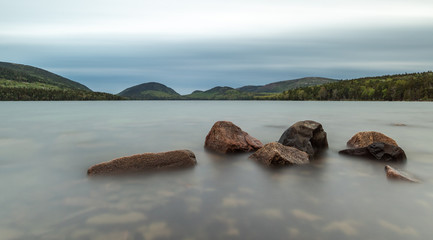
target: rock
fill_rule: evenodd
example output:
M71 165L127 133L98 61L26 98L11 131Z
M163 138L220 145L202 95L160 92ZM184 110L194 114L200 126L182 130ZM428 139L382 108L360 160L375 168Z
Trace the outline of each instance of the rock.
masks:
M401 171L395 169L388 165L385 166L385 171L388 178L391 179L401 180L406 181L418 183L420 181L416 179Z
M347 143L347 146L350 147L357 148L361 148L366 147L372 144L377 142L381 142L396 146L398 146L396 142L391 138L387 136L382 133L373 131L367 131L365 132L359 132L354 135Z
M340 151L338 153L353 156L357 156L377 159L378 160L389 162L390 161L395 162L402 161L406 160L406 156L404 151L400 147L381 142L377 142L362 148L348 149Z
M226 153L247 152L254 151L264 146L260 141L253 137L231 122L227 121L217 121L213 126L206 137L205 144L205 148L217 152L222 153Z
M97 164L89 168L87 172L88 175L105 175L114 174L131 173L144 171L148 170L165 169L173 169L190 167L195 166L197 162L194 153L188 150L178 150L174 151L165 152L157 153L146 153L140 154L124 157L118 158L110 161Z
M294 147L302 151L306 152L309 156L311 158L319 152L324 149L328 149L327 134L323 129L321 124L317 122L309 120L301 121L294 124L283 133L278 142L286 146Z
M309 158L307 153L299 150L295 148L283 145L277 142L273 142L265 145L249 157L252 159L254 159L268 166L274 166L300 164L309 164Z

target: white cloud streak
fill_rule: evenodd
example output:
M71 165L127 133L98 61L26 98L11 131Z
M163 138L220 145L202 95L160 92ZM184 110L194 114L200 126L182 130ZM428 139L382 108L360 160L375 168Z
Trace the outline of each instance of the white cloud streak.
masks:
M196 0L176 1L172 0L146 1L131 0L123 1L88 1L80 0L68 2L64 1L43 0L35 1L16 0L3 3L0 12L0 35L15 37L39 37L48 38L84 35L90 36L123 34L141 36L163 36L196 38L205 37L218 37L272 34L280 32L297 33L344 27L376 26L380 25L389 26L415 25L433 21L432 9L433 3L426 1L343 1L334 0L322 1L200 1Z

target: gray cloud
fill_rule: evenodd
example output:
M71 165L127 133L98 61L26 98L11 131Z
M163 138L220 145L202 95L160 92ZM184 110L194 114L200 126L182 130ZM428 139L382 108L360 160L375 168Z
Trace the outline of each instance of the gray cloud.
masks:
M0 43L1 61L8 61L33 65L50 70L85 84L94 90L116 93L130 86L150 81L157 81L165 84L182 93L188 93L196 89L206 89L218 85L237 87L249 84L265 84L270 82L309 76L319 76L343 79L377 75L432 70L433 56L433 23L398 26L376 26L327 28L319 31L282 31L278 34L269 35L186 38L128 35L124 36L114 35L75 35L70 37L38 38L15 40L11 37L1 38Z

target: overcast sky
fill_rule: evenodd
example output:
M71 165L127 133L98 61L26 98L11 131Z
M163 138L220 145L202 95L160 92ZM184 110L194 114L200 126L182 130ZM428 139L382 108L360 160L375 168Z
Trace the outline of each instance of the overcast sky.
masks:
M232 0L228 1L184 0L73 0L16 0L12 1L0 0L0 61L20 63L43 68L84 84L93 90L117 93L130 86L152 81L160 82L183 94L189 93L197 89L205 90L218 85L236 87L250 84L257 85L277 81L312 76L346 79L387 74L433 70L433 0L427 0L284 0Z

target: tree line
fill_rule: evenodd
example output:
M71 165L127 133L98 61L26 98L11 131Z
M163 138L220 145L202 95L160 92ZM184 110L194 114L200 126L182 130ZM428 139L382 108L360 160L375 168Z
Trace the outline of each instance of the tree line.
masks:
M280 94L258 97L254 99L269 100L344 100L391 101L433 101L433 72L429 72L394 75L388 75L377 77L372 77L349 80L342 80L337 82L321 85L308 87L304 87L286 91Z
M71 100L124 100L125 98L107 93L86 91L82 90L58 89L52 89L30 88L16 88L0 87L0 101L58 101L62 100L66 101Z

